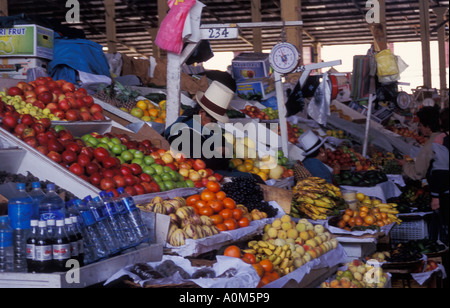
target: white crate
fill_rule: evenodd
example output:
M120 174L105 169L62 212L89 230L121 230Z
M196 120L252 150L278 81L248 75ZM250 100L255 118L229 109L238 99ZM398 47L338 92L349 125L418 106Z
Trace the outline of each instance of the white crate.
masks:
M392 242L406 242L410 240L414 240L423 239L428 237L428 229L427 222L422 219L418 219L420 220L404 221L399 225L397 223L392 229L390 234Z

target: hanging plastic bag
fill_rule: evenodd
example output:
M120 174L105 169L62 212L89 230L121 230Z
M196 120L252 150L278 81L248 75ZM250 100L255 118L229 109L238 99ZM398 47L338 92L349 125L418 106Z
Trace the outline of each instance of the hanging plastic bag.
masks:
M400 79L400 73L396 56L388 49L386 49L381 51L375 55L375 59L377 66L377 74L378 78L381 83L387 83L396 81Z
M155 44L162 49L176 54L180 54L183 48L183 31L186 19L190 10L196 2L196 0L170 0L168 3L170 9L167 15L162 22L156 38L155 40Z
M313 97L309 103L307 111L309 116L313 119L318 123L322 125L326 125L328 116L330 115L331 88L331 84L327 73L324 73L322 81L320 85L316 90Z

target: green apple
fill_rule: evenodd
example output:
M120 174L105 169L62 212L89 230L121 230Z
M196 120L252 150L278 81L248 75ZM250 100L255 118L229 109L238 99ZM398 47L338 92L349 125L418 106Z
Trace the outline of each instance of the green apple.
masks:
M127 149L126 145L122 144L120 144L120 145L122 149L122 151L127 151Z
M90 139L91 135L90 134L86 134L82 136L81 139L85 142L86 142Z
M121 145L115 144L110 148L112 153L116 155L120 155L122 152L122 147L120 146Z
M143 152L142 152L138 150L134 153L134 158L136 158L143 159L144 157L144 156Z
M103 137L99 139L100 142L106 144L110 141L108 137Z
M186 187L192 188L196 186L195 185L193 181L189 179L186 179L185 181Z
M171 175L169 175L171 174L167 172L163 172L161 175L162 180L165 181L172 181L173 179Z
M144 163L149 166L153 164L155 161L153 157L149 155L147 156L145 156L144 159Z
M109 141L106 143L108 145L109 149L112 149L112 147L116 146L113 142Z
M177 181L179 180L178 175L180 174L176 172L177 171L171 170L167 172L171 176L172 180Z
M153 167L149 166L145 165L147 166L145 166L142 168L144 173L151 175L155 174L155 171Z
M132 161L134 157L133 158L133 154L130 151L126 150L121 153L121 157L127 162Z
M112 142L117 145L120 145L121 143L120 139L116 137L112 137L114 138L111 138L111 142Z
M168 172L173 171L169 166L164 166L163 168L164 172Z
M107 144L103 143L100 143L95 147L99 148L97 147L102 147L109 151L109 146Z
M164 181L164 185L167 190L172 190L172 189L176 188L176 184L172 181L168 180L170 181Z
M129 149L129 153L130 152L133 154L133 158L134 156L137 151L136 149Z
M118 156L115 158L118 158L120 162L120 164L126 163L125 162L122 157Z
M139 165L142 165L140 164L144 165L143 159L141 158L137 158L135 157L131 162L131 163L135 163Z
M158 175L162 174L164 170L163 171L163 166L162 166L158 164L155 163L151 165L155 171Z
M162 182L162 179L160 175L156 174L155 174L153 175L152 176L153 180L158 183L158 184Z
M89 144L90 143L95 147L99 144L99 140L96 138L92 136L90 136L88 140Z

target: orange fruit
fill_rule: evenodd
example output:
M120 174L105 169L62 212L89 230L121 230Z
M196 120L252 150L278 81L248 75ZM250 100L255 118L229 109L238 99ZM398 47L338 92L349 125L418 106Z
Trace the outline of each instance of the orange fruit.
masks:
M223 223L227 228L229 230L234 230L238 228L238 224L235 219L231 218L229 219L225 219Z
M258 263L264 268L265 272L272 272L273 268L273 264L270 260L266 259L262 260Z
M226 195L224 191L218 191L216 194L216 199L222 201L226 198Z
M359 213L359 215L361 218L365 218L368 214L368 212L362 211Z
M186 198L186 205L191 206L195 204L199 199L200 201L200 195L196 194L194 195L192 195Z
M351 217L348 222L348 224L351 228L352 227L355 225L355 218L353 217Z
M362 226L364 222L362 218L358 216L356 217L355 218L355 225L358 226Z
M337 225L337 227L342 229L346 226L346 222L344 220L340 220Z
M224 207L230 209L234 209L236 207L236 203L235 202L232 198L226 197L223 201Z
M235 245L231 245L227 247L224 252L224 256L240 258L241 256L241 251L239 247Z
M223 209L223 210L219 212L219 215L223 217L224 220L229 219L231 219L233 217L233 213L231 209Z
M221 188L219 183L215 181L209 181L208 183L207 181L206 187L208 190L214 193L215 193L219 192Z
M157 116L158 118L159 110L154 108L150 108L149 110L148 108L149 115L156 118Z
M154 122L164 124L165 122L165 120L160 118L156 118L155 117Z
M208 205L207 202L207 201L202 200L198 200L197 202L196 200L195 206L199 209Z
M145 111L146 109L147 111L147 103L145 101L141 100L137 102L136 106L141 109Z
M345 214L351 217L353 216L353 210L349 208L345 210Z
M375 218L373 216L369 215L368 215L364 218L364 222L369 225L373 225L375 222Z
M366 206L361 206L360 208L360 212L367 212L365 213L369 212L369 208Z
M242 218L238 221L238 224L240 228L241 228L249 226L250 222L250 221L248 217L244 217Z
M201 192L200 197L201 199L205 201L207 201L214 200L215 198L215 193L212 192L207 189L205 189Z
M342 220L346 222L348 222L350 219L352 217L346 214L345 213L342 217Z
M260 263L256 263L252 264L257 273L259 277L263 277L265 272L264 269Z

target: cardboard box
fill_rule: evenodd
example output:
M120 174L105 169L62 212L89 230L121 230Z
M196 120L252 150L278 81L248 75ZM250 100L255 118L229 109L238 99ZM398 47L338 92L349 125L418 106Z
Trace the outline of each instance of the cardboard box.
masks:
M16 58L13 57L9 58L0 58L0 77L5 78L27 80L27 71L32 68L41 67L46 70L48 65L48 60L40 58Z
M273 78L262 78L258 79L251 79L240 82L237 82L237 93L240 98L248 100L265 100L276 95L275 87L275 83Z
M263 53L243 53L235 57L232 61L232 70L233 78L237 81L241 81L249 79L263 78L271 76L271 69L269 61L269 54Z
M147 124L145 122L141 129L137 133L129 132L131 131L126 131L116 127L112 127L111 132L114 133L119 134L123 133L129 135L133 140L140 141L148 139L152 142L152 146L163 149L168 150L170 149L170 145L166 139L165 139L151 127Z
M0 28L0 57L37 57L52 60L53 58L54 32L53 30L36 25L17 25L11 28Z

